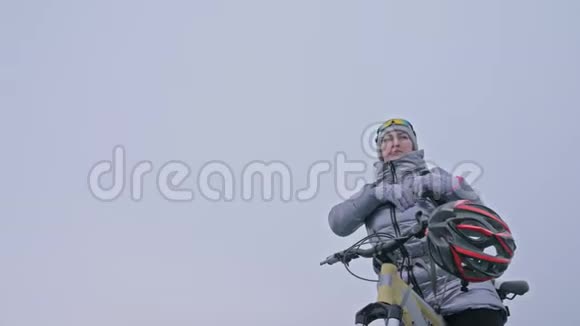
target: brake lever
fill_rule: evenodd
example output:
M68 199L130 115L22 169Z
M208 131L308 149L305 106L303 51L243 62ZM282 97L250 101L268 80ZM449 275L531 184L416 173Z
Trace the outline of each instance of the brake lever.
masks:
M355 253L347 253L349 254L345 254L341 260L346 266L349 266L349 263L353 260L359 258L359 255Z
M359 258L359 257L360 256L355 253L348 253L346 254L343 252L339 253L336 253L328 257L323 261L320 263L320 267L321 266L325 264L332 265L338 262L342 262L346 264L348 267L348 263L354 259Z

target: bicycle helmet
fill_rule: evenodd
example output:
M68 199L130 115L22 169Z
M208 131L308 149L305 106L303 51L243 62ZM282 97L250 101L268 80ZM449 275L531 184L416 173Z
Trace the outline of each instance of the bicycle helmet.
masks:
M516 246L508 226L496 212L483 205L479 205L467 200L458 200L441 205L432 212L428 223L427 240L430 256L439 267L467 282L481 282L500 277L508 267L514 254Z

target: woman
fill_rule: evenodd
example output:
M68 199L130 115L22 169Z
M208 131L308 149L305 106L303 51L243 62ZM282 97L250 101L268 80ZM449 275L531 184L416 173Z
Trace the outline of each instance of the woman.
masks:
M329 224L333 232L340 236L348 236L364 224L369 234L381 232L399 236L416 223L415 215L419 209L417 201L421 192L428 192L438 204L460 199L467 199L481 203L480 199L470 186L461 178L455 178L445 170L438 168L429 171L424 160L424 152L418 148L416 134L411 123L402 119L390 119L377 130L378 161L375 165L377 181L367 184L357 194L331 208L329 215ZM406 262L406 266L402 266L404 280L417 286L420 295L443 315L449 326L502 326L505 322L505 314L504 307L491 282L470 283L467 291L462 291L461 280L449 274L433 264L426 263L430 258L425 249L425 241L415 240L406 245L399 263ZM435 266L435 277L430 272L430 266Z

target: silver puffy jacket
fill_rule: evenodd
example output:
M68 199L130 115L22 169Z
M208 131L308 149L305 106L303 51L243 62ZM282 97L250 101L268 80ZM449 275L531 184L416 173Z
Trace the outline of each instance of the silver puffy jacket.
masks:
M471 308L505 309L491 282L470 283L467 292L461 291L461 281L430 262L430 258L425 248L425 240L411 240L405 247L412 259L413 264L412 271L426 301L435 307L439 306L443 315L453 314ZM375 183L365 185L358 193L346 200L332 207L328 216L330 227L334 233L340 236L348 236L365 224L368 235L381 232L397 235L403 233L416 223L415 216L419 208L416 204L403 212L390 203L383 204L375 198ZM429 172L425 163L423 150L418 150L407 154L399 159L389 162L379 162L375 165L377 169L377 180L383 180L389 183L398 183L410 174L414 176L427 172L438 173L449 176L448 172L438 167ZM479 197L464 180L458 190L444 189L441 200L445 202L461 199L469 199L481 203ZM408 273L404 272L403 279L408 282ZM430 274L430 269L435 267L435 275ZM433 279L436 279L436 286L433 288Z

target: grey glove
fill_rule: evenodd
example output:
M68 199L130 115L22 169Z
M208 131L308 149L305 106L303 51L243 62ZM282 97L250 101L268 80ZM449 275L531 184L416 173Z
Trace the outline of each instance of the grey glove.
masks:
M418 177L415 183L418 195L421 196L424 194L428 194L432 199L439 200L448 195L452 193L458 189L461 179L453 176L449 174L444 175L439 173L430 173L425 175Z
M375 196L380 202L384 203L389 202L393 204L401 210L405 210L411 207L416 203L418 198L416 190L416 186L414 186L414 182L406 182L402 184L391 184L381 181L375 188Z

